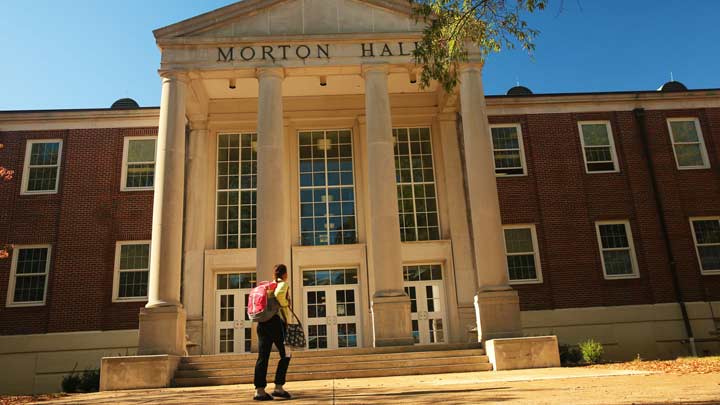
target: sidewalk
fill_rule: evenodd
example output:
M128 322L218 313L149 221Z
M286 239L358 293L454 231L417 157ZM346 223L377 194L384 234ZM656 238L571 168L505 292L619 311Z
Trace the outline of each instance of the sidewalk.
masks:
M653 404L677 403L694 404L720 404L720 374L696 375L674 375L622 370L603 370L579 368L564 368L395 377L289 383L286 387L296 398L289 403L314 405L337 404L473 404L487 403L520 404ZM250 385L143 390L74 395L41 403L64 404L157 404L258 403L251 400L253 391Z

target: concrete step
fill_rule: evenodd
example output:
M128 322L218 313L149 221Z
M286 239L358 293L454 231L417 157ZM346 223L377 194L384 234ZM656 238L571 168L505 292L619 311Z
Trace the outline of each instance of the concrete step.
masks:
M467 372L488 371L492 370L492 365L488 363L474 363L472 364L459 364L447 365L443 364L430 366L379 368L356 370L348 370L313 372L295 371L291 368L287 376L287 381L299 381L333 379L378 377L389 376L420 375ZM175 378L175 385L180 387L187 386L203 386L218 385L241 384L248 384L253 382L253 374L244 374L242 375L234 375L214 377L205 377Z
M313 356L301 356L300 354L305 352L292 352L292 364L297 365L322 364L349 364L357 362L390 361L437 358L446 358L455 357L462 358L478 356L484 356L485 352L481 349L464 349L460 350L451 350L416 352L376 353L358 354L347 354L347 353L332 355L326 352L318 352ZM257 353L247 355L238 355L234 357L220 356L218 361L210 361L206 358L198 362L183 361L179 366L179 370L194 370L254 367L257 357ZM271 353L271 359L278 358L278 353Z
M301 363L292 359L290 369L305 372L334 372L348 370L361 370L420 367L442 365L488 364L488 357L483 355L473 356L432 357L426 358L404 359L390 359L365 361L359 360L351 362L335 363L328 363L308 362L309 359L296 359L307 361ZM176 372L175 377L180 378L219 377L243 375L252 375L254 371L254 363L250 365L245 365L241 367L223 368L182 369ZM273 358L268 367L269 373L273 373L277 366L277 359Z
M316 357L338 356L347 355L378 354L399 353L424 352L459 350L469 350L471 349L482 350L480 343L456 343L454 344L444 344L422 345L391 347L365 348L352 348L328 350L301 350L293 351L293 358ZM181 363L214 362L228 360L233 361L247 359L255 359L257 355L249 353L247 354L229 354L189 356L182 358Z

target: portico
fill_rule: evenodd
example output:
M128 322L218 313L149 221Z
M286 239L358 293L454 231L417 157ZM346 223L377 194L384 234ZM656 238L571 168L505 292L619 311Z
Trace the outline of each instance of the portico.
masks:
M462 342L520 335L518 296L508 285L499 208L479 62L462 67L458 94L445 94L434 85L420 90L410 52L421 33L404 1L292 1L249 0L155 31L162 53L161 74L163 82L159 132L148 305L140 314L140 354L168 354L242 352L251 347L252 328L244 319L244 294L256 280L270 279L273 264L286 263L290 268L295 311L307 327L310 349L410 345L414 343Z

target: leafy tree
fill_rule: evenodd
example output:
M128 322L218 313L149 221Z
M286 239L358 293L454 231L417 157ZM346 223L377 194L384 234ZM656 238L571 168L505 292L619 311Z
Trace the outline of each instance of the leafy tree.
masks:
M0 181L10 181L13 177L14 171L6 168L0 164ZM9 255L10 246L4 246L0 245L0 259L6 259ZM0 144L0 150L4 148L4 144Z
M459 64L468 61L469 48L477 48L483 61L489 54L506 49L512 49L519 45L530 53L535 49L534 41L539 31L529 27L522 15L545 9L548 0L409 0L414 7L416 19L426 23L423 37L414 53L415 62L423 67L420 79L420 87L427 87L433 79L438 81L446 91L451 92L457 84Z

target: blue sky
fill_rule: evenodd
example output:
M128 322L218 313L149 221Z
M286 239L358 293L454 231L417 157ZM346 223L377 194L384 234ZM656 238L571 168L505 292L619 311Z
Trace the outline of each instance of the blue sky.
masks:
M560 11L560 0L550 0L550 9L529 18L532 25L541 31L533 60L523 51L511 51L492 56L486 64L484 82L487 94L502 94L517 81L538 93L637 90L655 89L668 80L671 73L690 88L720 88L720 22L720 0L565 0ZM126 0L119 2L100 0L2 0L0 7L0 54L5 56L0 64L0 110L109 107L119 97L133 97L143 106L159 105L160 89L158 74L159 51L155 45L152 30L231 3L233 0Z

